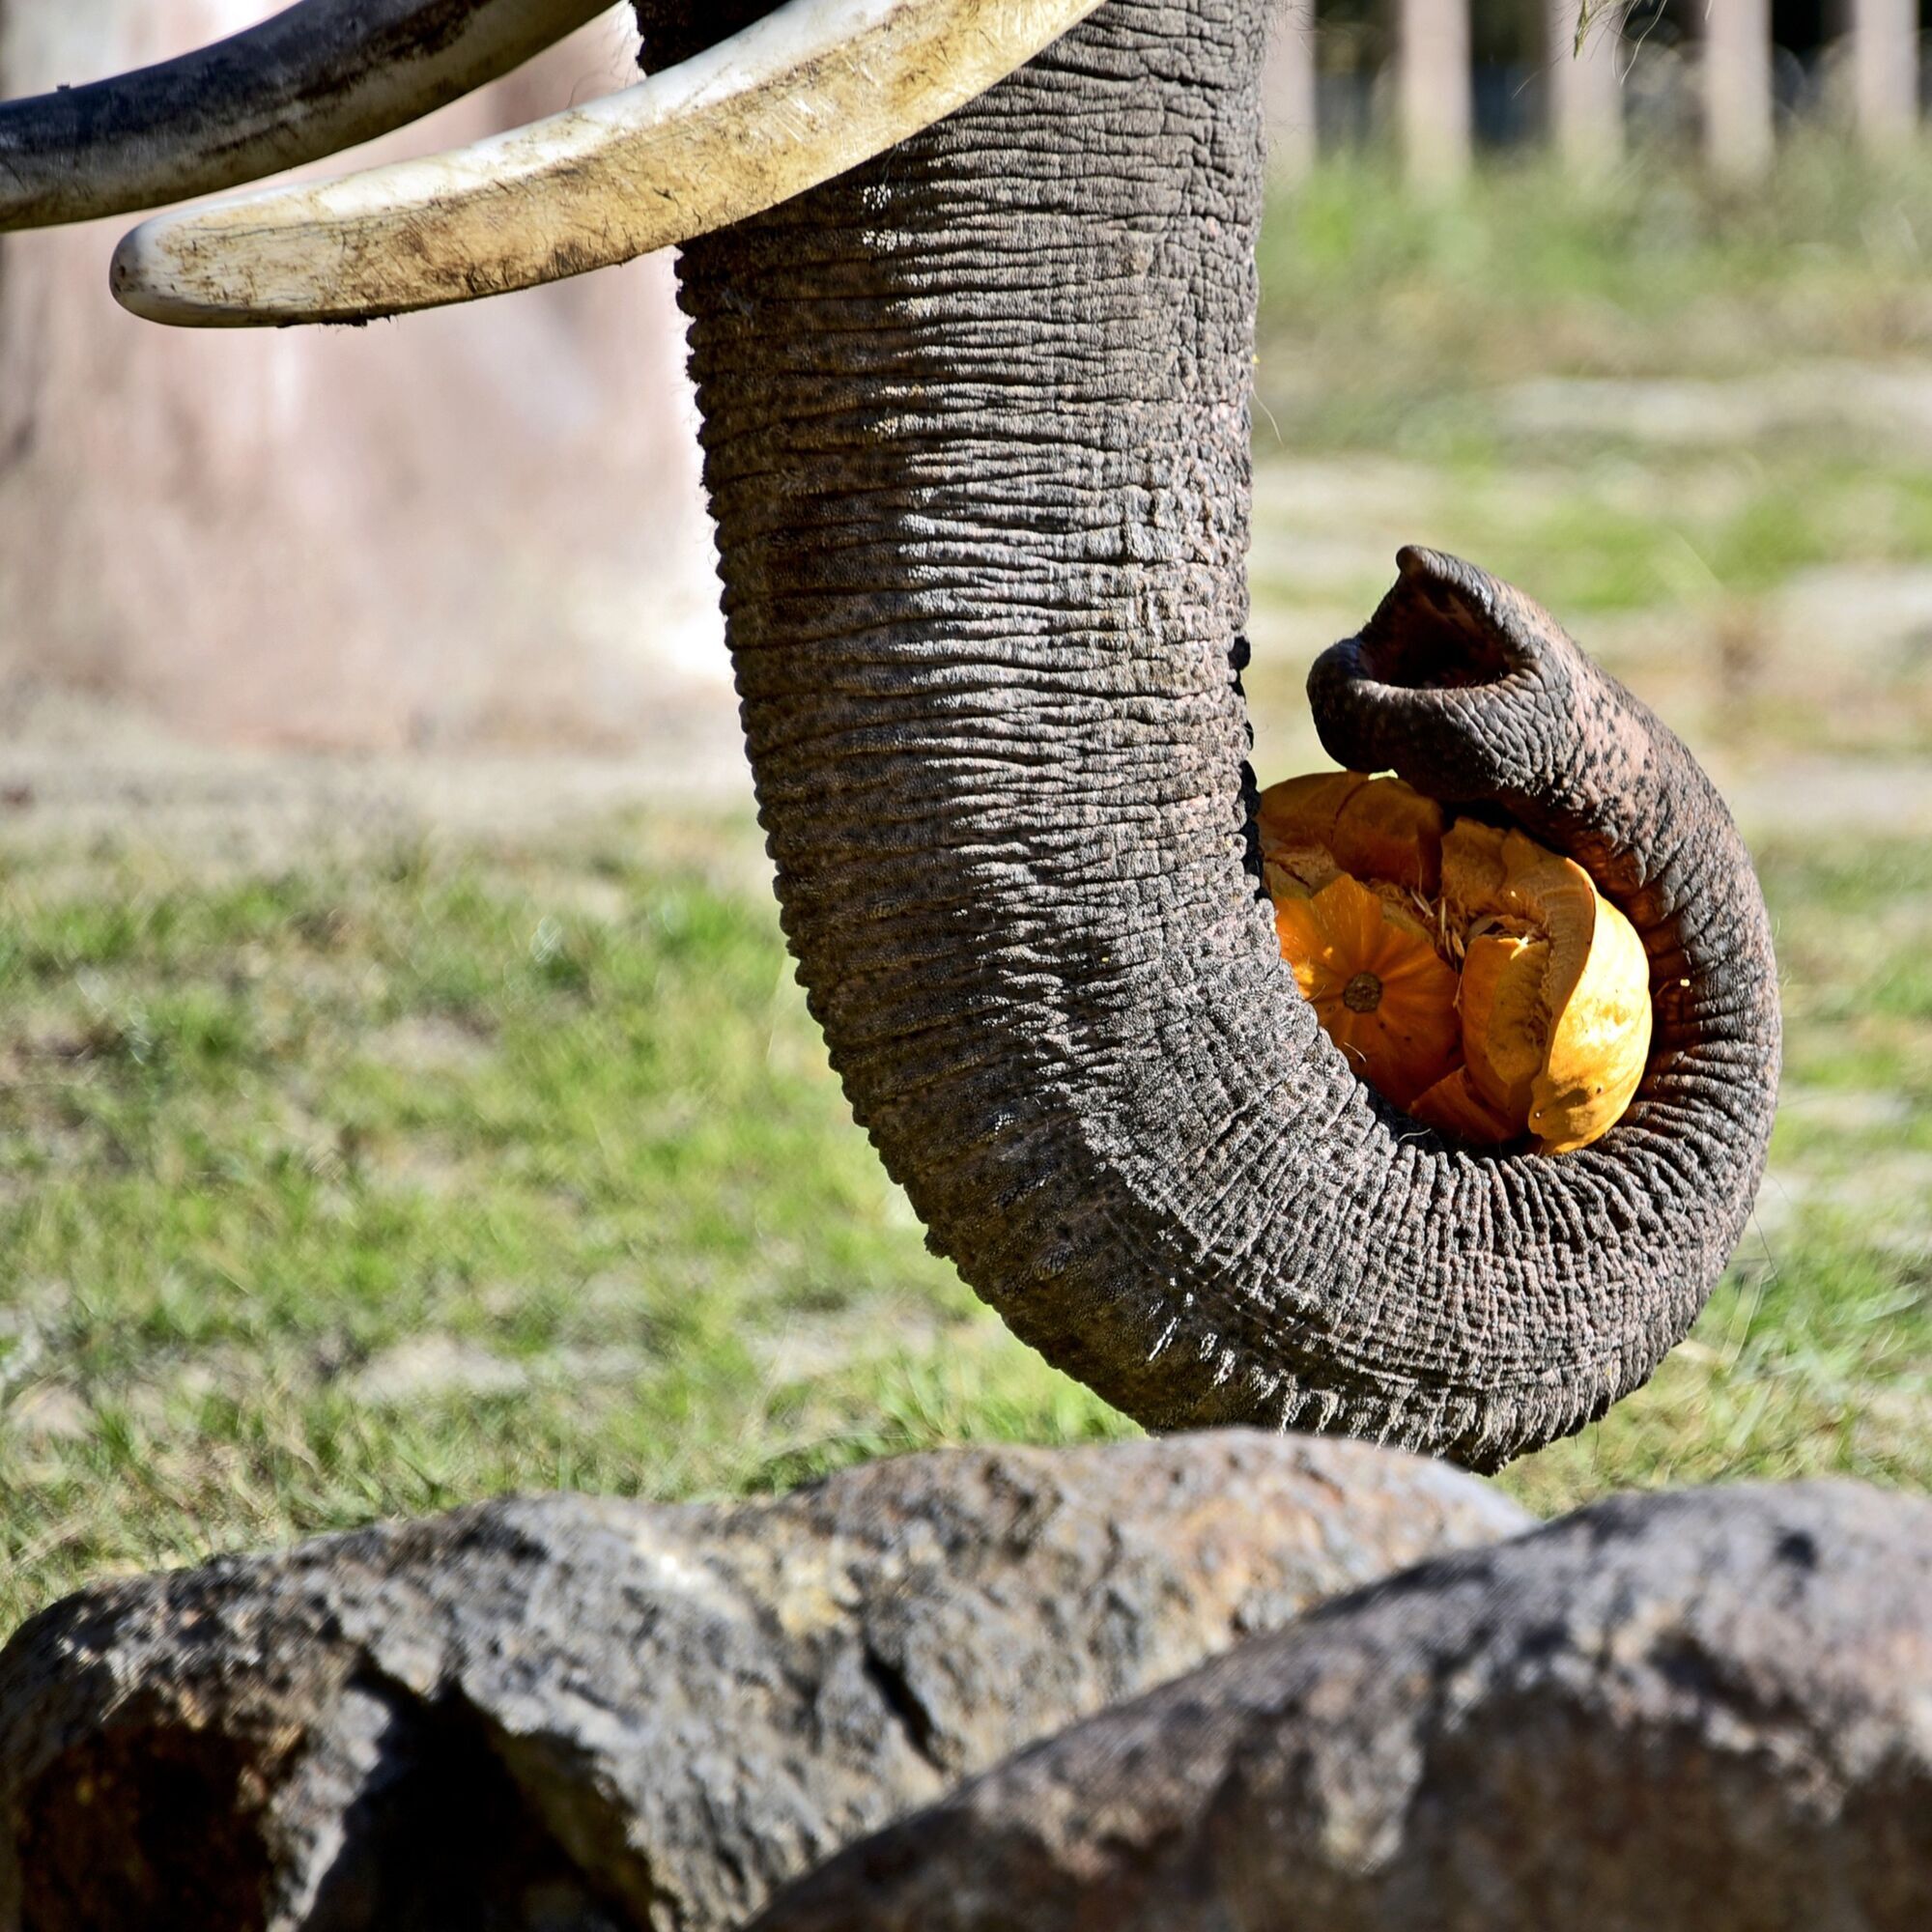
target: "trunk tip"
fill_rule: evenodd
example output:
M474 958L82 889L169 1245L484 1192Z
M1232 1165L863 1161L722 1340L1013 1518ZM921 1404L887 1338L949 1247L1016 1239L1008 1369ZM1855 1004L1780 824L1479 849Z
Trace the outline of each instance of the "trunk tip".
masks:
M1398 579L1359 636L1360 672L1376 682L1406 691L1457 689L1495 683L1533 665L1540 635L1551 628L1549 620L1524 597L1480 567L1447 554L1418 545L1406 545L1397 553Z

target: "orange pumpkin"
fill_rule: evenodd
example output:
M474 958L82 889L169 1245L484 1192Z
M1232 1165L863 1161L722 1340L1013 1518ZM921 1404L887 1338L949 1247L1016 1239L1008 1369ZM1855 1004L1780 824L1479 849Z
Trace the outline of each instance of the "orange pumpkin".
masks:
M1499 1146L1530 1134L1542 1153L1567 1152L1600 1138L1629 1107L1647 1063L1652 1024L1647 957L1634 927L1600 895L1584 869L1516 830L1466 817L1446 824L1442 808L1396 780L1337 771L1289 780L1263 794L1259 816L1265 883L1275 905L1279 944L1324 1028L1368 1082L1427 1124L1477 1145Z
M1652 1030L1648 957L1625 915L1603 898L1582 867L1517 833L1463 819L1442 841L1443 897L1451 919L1466 933L1462 993L1463 1044L1471 1081L1492 1106L1534 1134L1543 1152L1564 1152L1588 1145L1615 1124L1635 1094L1648 1058Z
M1358 879L1382 882L1433 895L1438 889L1444 818L1441 807L1398 780L1339 772L1309 775L1278 782L1261 796L1258 819L1264 849L1283 853L1314 851L1326 855L1335 867Z
M1417 1097L1406 1110L1420 1122L1449 1135L1483 1147L1499 1147L1520 1136L1521 1123L1490 1105L1471 1082L1468 1066L1460 1065Z
M1309 896L1286 899L1275 907L1280 948L1324 1029L1358 1073L1393 1102L1405 1106L1453 1069L1461 1048L1454 1002L1456 976L1439 956L1428 929L1346 873Z

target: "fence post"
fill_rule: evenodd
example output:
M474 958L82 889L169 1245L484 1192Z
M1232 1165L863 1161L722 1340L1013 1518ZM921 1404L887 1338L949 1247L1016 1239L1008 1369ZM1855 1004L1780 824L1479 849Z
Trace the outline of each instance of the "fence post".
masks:
M1299 179L1315 161L1318 148L1316 36L1317 0L1283 0L1274 12L1263 82L1263 98L1270 177L1284 182Z
M1764 175L1773 157L1770 0L1705 0L1702 61L1705 152L1714 171L1733 181L1749 181Z
M1398 0L1398 92L1401 137L1407 175L1414 185L1428 190L1453 185L1467 172L1470 156L1472 110L1467 0Z
M1918 7L1915 0L1851 0L1851 25L1854 108L1858 139L1867 149L1896 148L1916 133L1918 115Z
M1549 133L1563 165L1573 172L1585 175L1618 159L1624 145L1622 90L1617 59L1621 44L1622 0L1594 0L1580 44L1577 41L1580 0L1545 0Z

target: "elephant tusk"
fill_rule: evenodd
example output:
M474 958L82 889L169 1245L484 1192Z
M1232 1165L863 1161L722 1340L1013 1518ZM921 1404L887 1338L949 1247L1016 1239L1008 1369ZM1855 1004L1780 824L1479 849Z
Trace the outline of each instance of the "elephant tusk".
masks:
M150 220L125 239L112 262L112 289L126 307L150 320L191 327L357 321L507 292L610 266L741 220L851 168L961 106L1032 58L1096 7L1100 0L792 0L729 39L614 96L446 154Z
M0 229L13 230L89 220L223 190L354 146L435 110L518 66L605 11L609 0L305 0L258 26L178 59L101 81L0 105Z

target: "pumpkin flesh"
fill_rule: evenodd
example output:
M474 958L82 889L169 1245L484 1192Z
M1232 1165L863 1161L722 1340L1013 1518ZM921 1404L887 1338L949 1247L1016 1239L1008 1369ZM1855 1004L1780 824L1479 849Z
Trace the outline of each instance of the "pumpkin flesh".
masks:
M1428 930L1355 879L1342 873L1318 893L1278 904L1275 917L1282 951L1323 1027L1358 1074L1396 1104L1405 1106L1453 1069L1460 1052L1460 1032L1454 1009L1456 976L1439 957Z
M1434 896L1439 886L1444 820L1441 807L1397 780L1341 772L1308 775L1277 783L1263 795L1258 817L1264 849L1324 852L1335 867L1358 879L1379 881Z
M1456 817L1396 780L1328 772L1285 781L1264 793L1259 815L1265 876L1283 953L1322 1025L1363 1079L1423 1122L1476 1145L1501 1146L1529 1134L1542 1153L1567 1153L1601 1137L1625 1112L1644 1073L1652 1031L1648 957L1628 919L1600 895L1584 868L1510 827Z

